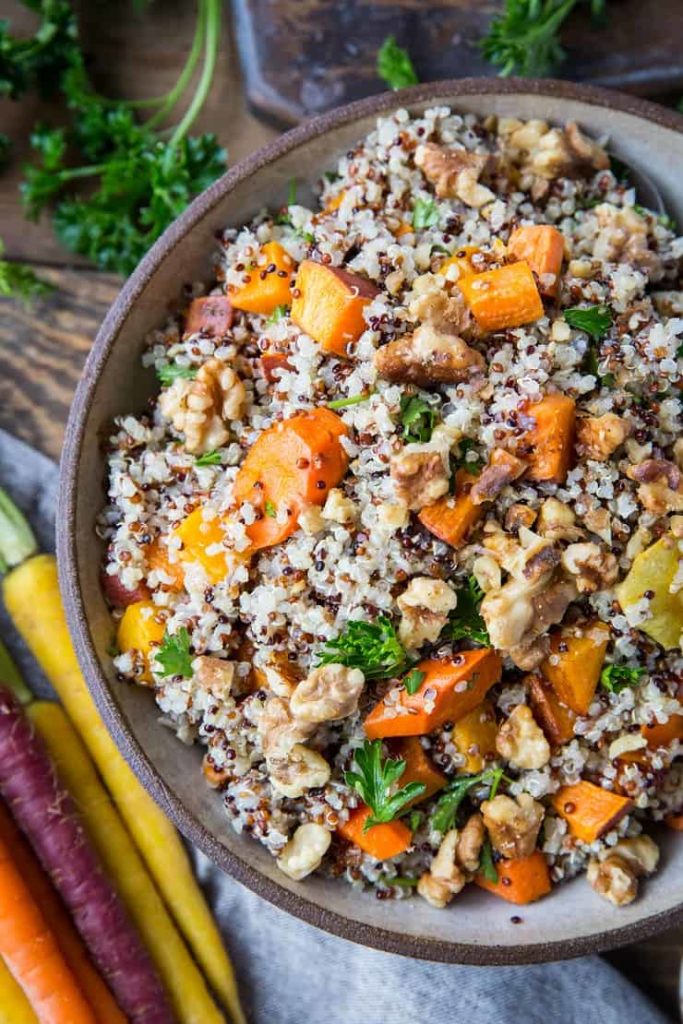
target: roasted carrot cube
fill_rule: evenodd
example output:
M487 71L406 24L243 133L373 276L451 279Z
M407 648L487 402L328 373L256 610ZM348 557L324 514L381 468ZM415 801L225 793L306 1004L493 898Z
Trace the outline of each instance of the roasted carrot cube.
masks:
M546 482L564 483L571 463L574 439L575 423L575 404L572 398L553 392L539 402L528 406L525 411L525 416L533 420L534 424L520 440L517 454L530 463L527 478L536 482Z
M274 241L264 244L254 264L246 269L245 274L250 279L239 287L229 286L229 296L232 306L237 309L261 315L270 315L278 306L291 304L292 298L290 287L295 263L280 243Z
M462 770L467 773L480 773L488 762L496 753L496 738L498 730L494 709L490 701L485 700L453 725L452 741L458 752L467 758Z
M550 225L531 225L517 228L510 236L507 249L509 258L526 261L539 282L539 290L542 295L553 297L557 295L559 284L559 279L564 253L564 237L558 229Z
M472 263L472 257L480 252L479 247L472 245L465 245L456 251L453 255L446 259L437 272L445 277L452 266L458 268L458 281L466 276L470 276L478 273L482 271L483 267L478 267Z
M188 336L200 331L212 337L219 338L225 335L232 325L233 319L233 308L228 296L222 295L216 295L196 298L190 304L186 316L184 335Z
M542 729L551 746L559 746L571 740L574 735L575 712L560 701L552 685L539 674L535 673L525 678L530 692L529 697L535 719Z
M169 558L168 548L162 541L161 536L157 536L147 550L147 562L149 570L163 573L169 581L161 584L162 589L173 591L181 591L184 586L184 569L182 561L178 560L172 563Z
M599 680L610 635L609 627L600 621L582 627L580 631L561 631L554 634L550 642L550 653L541 666L542 673L551 684L559 701L579 715L586 715L594 697Z
M633 806L633 801L626 797L604 789L587 781L583 780L576 784L563 787L550 799L557 813L567 821L570 833L576 838L587 843L592 843L614 827Z
M496 865L498 880L492 883L481 874L475 875L475 881L478 886L499 896L509 902L519 905L529 904L548 894L552 887L546 858L540 850L536 850L529 856L513 860L500 860Z
M226 558L229 554L222 544L225 538L223 519L216 517L208 521L204 519L203 510L200 506L187 516L173 531L174 536L180 539L182 546L179 553L180 559L184 565L191 563L199 563L206 573L210 581L215 584L225 579L229 570ZM219 550L209 552L209 548L219 548Z
M351 813L349 819L338 826L337 833L343 838L378 860L386 860L404 853L411 844L412 834L409 828L400 820L375 825L364 831L364 825L371 812L366 805L362 804Z
M291 319L302 330L321 345L324 350L341 357L347 356L349 345L357 341L367 326L364 317L364 309L378 293L378 289L366 279L342 269L305 259L299 267L291 310Z
M405 806L410 806L430 798L446 784L447 778L437 769L432 760L422 746L419 737L413 736L408 736L390 743L391 756L405 761L406 765L403 773L400 777L400 785L405 786L413 782L424 783L425 791Z
M418 736L432 732L448 721L456 722L482 702L488 691L501 677L501 658L491 648L461 652L450 658L424 660L415 667L426 677L414 695L403 689L398 705L380 701L365 719L364 729L370 739L399 736Z
M481 329L486 332L493 332L521 326L539 320L544 314L543 304L531 270L527 262L523 260L481 273L461 277L457 283L469 308Z
M125 610L118 627L117 636L117 644L121 652L136 651L140 652L144 659L144 671L138 678L145 683L151 684L152 678L149 665L153 650L161 643L165 633L165 625L157 620L158 610L152 601L140 601L129 605Z
M455 477L455 494L442 497L432 504L424 507L418 514L418 519L431 533L444 542L456 547L462 543L471 529L479 520L484 512L482 506L474 504L470 496L471 489L477 478L464 469L459 469Z
M658 723L651 725L643 725L641 728L641 734L646 738L648 747L652 749L669 746L675 740L683 740L683 714L676 714L669 717L667 722L662 724Z

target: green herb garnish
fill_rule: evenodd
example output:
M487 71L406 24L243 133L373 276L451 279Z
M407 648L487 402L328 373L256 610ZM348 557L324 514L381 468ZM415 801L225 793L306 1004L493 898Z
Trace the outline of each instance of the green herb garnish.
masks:
M463 469L472 475L479 475L485 463L483 458L476 450L475 442L469 438L464 438L458 442L459 454L457 458L453 458L454 469ZM468 457L471 453L475 453L477 457L473 459Z
M183 366L176 363L170 363L157 369L157 377L163 385L170 385L178 379L193 379L197 376L198 368L193 366Z
M157 665L161 665L163 670L156 669L159 676L180 676L190 679L193 675L192 662L194 657L190 653L190 637L186 627L182 627L174 634L165 633L163 639L154 656Z
M635 202L631 208L642 217L654 217L657 222L664 227L670 230L676 230L676 222L669 214L657 214L653 211Z
M382 741L378 740L366 741L355 753L355 762L359 771L345 772L344 777L346 784L355 790L372 812L364 822L364 831L375 825L392 821L406 804L422 794L426 787L424 783L413 782L403 787L395 788L406 767L406 761L401 759L382 758Z
M270 500L266 500L264 503L264 511L266 515L271 518L276 518L277 514L277 508L275 504Z
M599 371L599 355L597 350L595 344L591 344L587 350L585 363L587 372L596 377L600 385L605 387L612 388L616 385L614 374L609 373L601 375Z
M609 692L614 693L618 693L627 688L637 686L646 671L644 668L633 668L617 664L611 664L602 669L600 677L600 685Z
M26 305L30 305L33 300L44 297L54 291L54 285L40 278L30 267L25 264L1 258L4 251L4 244L0 239L0 296L19 299Z
M607 305L593 305L585 307L572 307L564 310L564 319L571 327L585 332L597 343L608 333L612 323L612 311Z
M439 222L439 212L438 207L435 201L431 199L425 199L418 197L415 201L412 214L412 226L417 230L423 229L434 226Z
M397 636L391 620L385 615L380 615L374 623L358 620L349 621L343 633L334 640L329 640L318 654L318 665L322 665L335 663L362 670L367 679L387 678L400 675L407 665L407 655Z
M220 465L222 457L220 452L217 450L212 450L196 457L195 464L198 467L206 467Z
M676 357L679 359L683 359L683 342L678 348L676 352Z
M400 420L402 437L408 443L425 443L430 440L437 420L437 413L433 405L416 395L403 395L400 401Z
M458 777L449 782L440 795L430 819L431 828L443 835L454 827L459 807L474 786L490 783L492 795L503 777L503 768L487 770L476 775Z
M389 35L385 40L378 52L377 61L377 74L391 89L395 90L416 84L419 80L408 51L398 45L394 37Z
M410 695L414 695L418 691L426 676L426 672L413 669L409 673L404 680L404 685L406 690Z
M289 307L283 304L275 307L272 313L268 317L266 321L266 326L274 324L285 318L289 312Z
M470 575L467 586L456 591L457 597L457 604L449 619L447 630L453 640L465 639L484 646L491 646L490 638L484 621L480 613L480 609L484 594L474 576Z
M388 886L398 886L402 888L415 888L419 883L419 879L402 876L397 876L391 879L385 880Z
M334 410L350 407L366 401L375 393L373 391L368 392L342 399L334 400L326 404L328 408Z
M414 833L420 826L425 816L423 811L417 809L413 809L406 815L404 819L410 831Z
M493 853L490 838L486 836L481 848L479 869L483 877L492 884L496 884L499 879L498 872L493 859Z

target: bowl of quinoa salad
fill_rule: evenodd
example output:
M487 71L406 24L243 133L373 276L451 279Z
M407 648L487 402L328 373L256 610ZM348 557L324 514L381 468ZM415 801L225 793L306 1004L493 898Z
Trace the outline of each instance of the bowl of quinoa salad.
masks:
M65 453L60 555L70 622L94 696L132 766L185 832L218 864L283 908L349 938L415 956L485 963L549 959L613 945L676 921L683 895L677 834L682 828L683 441L680 435L683 368L683 239L676 228L673 165L683 151L679 117L641 102L567 84L469 81L374 98L299 128L231 172L195 202L143 261L103 326L74 407ZM667 200L667 214L642 206L627 163L645 168Z

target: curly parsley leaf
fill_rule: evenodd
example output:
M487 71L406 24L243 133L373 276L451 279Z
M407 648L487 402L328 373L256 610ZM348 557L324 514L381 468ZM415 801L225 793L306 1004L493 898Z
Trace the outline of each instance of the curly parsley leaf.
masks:
M496 768L474 775L456 777L442 791L430 819L431 828L443 835L454 827L460 806L471 790L476 786L490 784L491 796L494 795L503 777L503 768Z
M170 385L178 379L194 379L197 375L198 370L197 367L180 365L172 362L165 365L157 369L156 373L159 380L163 385Z
M396 786L406 767L405 760L388 758L382 759L382 740L369 741L365 740L364 746L355 751L355 761L358 771L345 772L345 783L355 790L372 812L364 824L364 831L375 825L392 821L406 805L424 792L426 787L424 783L413 782L403 787Z
M637 686L646 671L644 668L633 668L617 664L611 664L602 669L600 677L600 685L609 692L614 693L618 693L627 688Z
M480 613L480 609L484 594L474 576L470 576L467 586L456 591L457 597L457 604L449 619L449 623L446 628L453 640L465 639L484 646L491 646L490 638L484 621Z
M572 307L564 310L564 319L571 327L583 331L589 335L593 341L598 342L606 335L612 324L612 311L607 305L593 305L585 307Z
M41 298L51 293L54 289L53 285L37 276L35 272L27 265L20 263L3 259L4 245L0 239L0 296L18 299L26 305L30 305L33 300Z
M406 690L410 695L414 695L420 688L426 676L426 672L415 669L412 669L403 681Z
M185 678L191 678L193 674L192 664L193 656L190 652L190 637L186 627L182 627L174 634L170 634L166 631L160 645L154 655L157 666L161 665L161 670L157 667L157 674L161 676L181 676Z
M378 52L377 61L377 71L379 76L391 89L395 90L416 84L419 80L408 51L398 45L394 37L389 35L385 40Z
M408 661L406 652L398 638L391 620L385 615L380 615L374 623L358 620L349 621L344 632L334 640L329 640L318 654L318 665L322 665L335 663L362 670L367 679L389 678L400 674L406 668Z
M196 457L195 464L198 467L206 467L220 465L222 459L221 452L217 450L211 450Z
M33 88L45 97L51 97L58 88L62 72L79 56L77 23L71 3L66 0L29 0L26 4L40 16L40 24L32 37L20 39L10 35L10 24L6 21L0 21L0 95L12 99L17 99Z
M493 859L493 853L490 838L486 836L481 848L479 869L483 877L492 884L496 884L499 879L498 872Z
M438 417L437 413L433 405L416 395L402 395L400 402L400 412L399 416L402 436L406 443L425 443L430 440Z
M417 230L423 229L434 226L439 222L439 210L436 202L432 199L425 199L418 197L415 201L412 213L412 226Z

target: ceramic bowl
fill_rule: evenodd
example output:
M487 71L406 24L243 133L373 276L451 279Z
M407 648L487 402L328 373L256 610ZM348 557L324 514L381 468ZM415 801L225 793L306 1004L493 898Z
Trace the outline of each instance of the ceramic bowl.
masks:
M88 684L115 741L146 788L185 834L219 867L277 906L337 935L384 950L434 960L483 964L522 963L569 957L634 941L683 919L683 844L671 836L663 837L663 866L632 905L617 910L596 896L582 877L558 888L549 898L520 910L521 923L515 923L515 907L478 890L466 891L448 911L437 911L421 900L382 902L345 884L316 877L295 884L279 872L272 857L258 842L233 832L217 794L203 784L200 772L201 748L185 746L158 724L159 713L148 691L116 682L106 650L113 627L98 582L102 551L93 525L104 500L105 465L100 443L114 415L141 410L156 387L153 374L139 368L144 336L177 305L182 282L209 279L217 229L244 223L263 206L284 203L290 178L314 180L373 126L376 116L404 105L416 113L435 105L452 105L457 111L543 119L561 124L573 118L594 136L609 136L613 150L629 163L645 170L658 186L672 214L683 224L683 197L679 173L683 162L683 117L639 99L569 83L483 79L433 83L396 94L380 94L305 123L237 165L198 198L154 246L125 285L101 327L80 382L67 429L61 472L58 547L62 585L71 630Z

